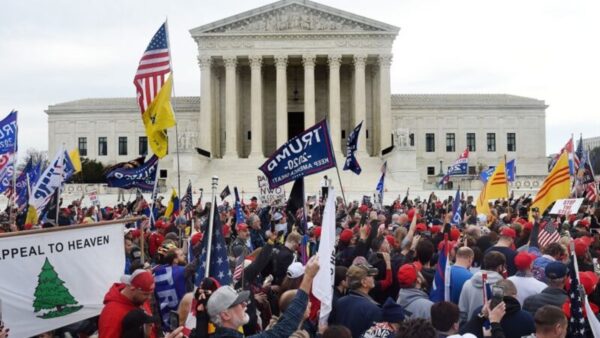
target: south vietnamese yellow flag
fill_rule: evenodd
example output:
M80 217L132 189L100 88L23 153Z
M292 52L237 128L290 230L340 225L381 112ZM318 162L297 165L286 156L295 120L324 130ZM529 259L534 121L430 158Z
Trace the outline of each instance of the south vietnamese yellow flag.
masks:
M554 202L559 199L569 198L570 192L570 172L568 160L568 154L565 150L560 156L557 162L549 174L544 181L540 189L537 193L530 208L538 207L540 215Z
M508 182L506 172L505 160L503 157L496 167L493 174L489 178L482 190L476 202L476 209L479 214L484 214L488 215L491 214L488 201L491 199L508 198Z
M172 78L170 75L169 77L160 90L148 108L142 115L143 122L145 126L146 134L148 138L148 142L153 152L157 157L162 158L168 153L168 139L166 129L175 126L176 122L173 110L171 104Z

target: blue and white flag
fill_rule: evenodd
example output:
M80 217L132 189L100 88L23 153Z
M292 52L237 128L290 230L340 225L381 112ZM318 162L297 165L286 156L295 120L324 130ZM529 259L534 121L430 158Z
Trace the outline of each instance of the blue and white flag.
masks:
M154 291L158 305L163 329L167 332L176 328L170 327L170 311L177 311L178 306L186 292L186 288L185 267L176 265L157 265L153 270L153 274L155 279L155 289Z
M516 173L516 159L513 159L513 160L506 162L506 173L508 182L513 182L515 181ZM489 167L481 172L480 176L480 180L484 183L486 183L489 178L494 172L496 167L494 166L489 166Z
M229 265L227 253L227 247L222 233L222 229L219 215L216 207L213 216L214 220L213 222L212 239L210 249L208 244L209 240L209 232L207 231L209 227L209 219L205 220L204 233L201 244L202 249L198 266L195 276L195 285L198 286L205 276L205 272L208 267L209 271L209 277L213 277L219 281L220 285L229 285L232 281L232 274ZM207 258L208 250L210 250L210 262L207 262ZM216 200L211 201L216 205Z
M14 153L18 151L17 144L17 111L12 110L0 123L0 154L10 153Z
M508 182L513 182L515 181L516 173L516 159L513 159L513 160L506 162L506 173Z
M347 155L344 166L343 170L352 170L355 174L359 175L362 170L355 156L355 153L357 149L358 139L359 134L363 123L362 120L354 129L350 134L347 140Z
M50 164L45 170L31 190L31 194L29 198L29 207L35 208L38 217L52 198L56 190L61 187L63 183L67 180L74 174L75 170L68 154L65 150L60 150Z
M468 148L466 148L456 161L448 168L447 176L459 175L466 175L468 171L468 160L469 152Z
M147 161L136 168L119 167L107 173L106 176L107 182L109 187L116 187L125 189L138 188L144 191L152 191L154 187L154 184L158 167L158 157L154 155Z
M305 176L311 175L336 166L335 156L332 150L330 137L326 120L322 121L307 129L303 132L292 138L276 150L259 169L265 174L269 183L269 188L274 189L284 184Z
M378 200L376 202L380 209L383 205L384 184L385 174L387 170L387 161L385 161L381 168L381 173L382 173L377 185L376 189L377 193L377 198Z
M235 201L236 224L237 225L238 224L245 223L246 222L244 213L243 212L239 195L237 187L234 187Z
M16 153L5 153L0 156L0 193L4 193L6 191L11 188L12 184L13 177L15 169L15 165Z
M451 222L453 225L457 225L461 223L462 219L462 208L460 190L460 186L457 190L454 201L453 202L452 211L453 209L453 214Z
M446 233L445 236L442 249L439 253L432 288L430 295L430 300L435 303L443 301L450 301L450 296L449 287L447 287L446 279L451 277L447 275L448 269L446 269L448 264L449 256L450 249L448 241L448 236Z

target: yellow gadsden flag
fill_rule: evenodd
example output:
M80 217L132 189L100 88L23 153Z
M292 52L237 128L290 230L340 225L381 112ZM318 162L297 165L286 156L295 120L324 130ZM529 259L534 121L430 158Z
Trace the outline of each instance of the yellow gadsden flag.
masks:
M484 214L488 215L491 214L488 201L491 199L508 198L508 182L506 172L505 158L503 158L496 167L493 174L489 178L482 190L476 202L476 209L479 214Z
M167 154L168 148L168 139L166 129L173 127L176 123L170 100L171 99L172 83L172 78L170 75L168 79L164 84L146 111L142 115L143 122L145 126L146 134L148 138L148 142L153 152L157 157L162 158Z
M570 172L568 160L568 154L565 150L560 156L554 167L544 181L540 189L537 193L530 208L538 207L539 213L541 214L554 202L559 199L569 198L570 192Z

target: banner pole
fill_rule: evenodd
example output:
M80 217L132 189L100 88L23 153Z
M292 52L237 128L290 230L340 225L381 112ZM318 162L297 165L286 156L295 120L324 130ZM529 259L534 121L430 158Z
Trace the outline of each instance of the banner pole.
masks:
M346 211L346 213L348 213L347 208L347 202L345 196L344 190L343 187L339 170L337 163L337 160L336 163L336 170L340 186L340 189L342 193L342 195L344 202L344 208Z
M9 222L12 226L13 222L16 227L16 214L13 210L14 206L14 198L17 194L16 187L16 175L18 160L17 143L18 145L18 123L15 123L15 141L13 146L13 150L14 156L13 163L12 192L12 196L9 200Z
M209 220L208 236L208 240L206 260L205 278L208 278L210 275L210 266L212 242L212 238L214 222L214 213L216 205L216 192L219 178L216 176L212 176L212 184L211 188L212 192L211 199L211 212Z
M174 70L170 50L170 46L168 18L165 20L165 24L167 39L167 46L169 53L169 65L171 73L171 77L173 78L172 83L172 97L171 102L172 100L173 114L175 115L176 108L175 99ZM175 139L176 137L175 144L176 148L177 170L178 194L181 194L180 158L179 151L179 147L178 124L176 118L175 121ZM181 239L181 233L180 235L180 241Z
M150 208L150 227L151 229L155 221L154 216L154 211L153 213L155 203L157 186L159 175L158 164L156 168L155 179L151 197L152 202Z

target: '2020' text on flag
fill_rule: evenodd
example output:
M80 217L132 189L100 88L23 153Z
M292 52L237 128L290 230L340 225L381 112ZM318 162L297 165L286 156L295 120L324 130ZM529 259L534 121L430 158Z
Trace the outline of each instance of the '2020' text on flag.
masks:
M9 273L0 273L0 298L2 302L3 322L9 323L11 337L30 337L98 315L103 307L103 300L112 283L118 282L123 270L124 263L123 248L123 223L98 226L64 227L57 231L47 232L25 232L9 236L0 236L0 247L6 250L0 251L0 271Z

